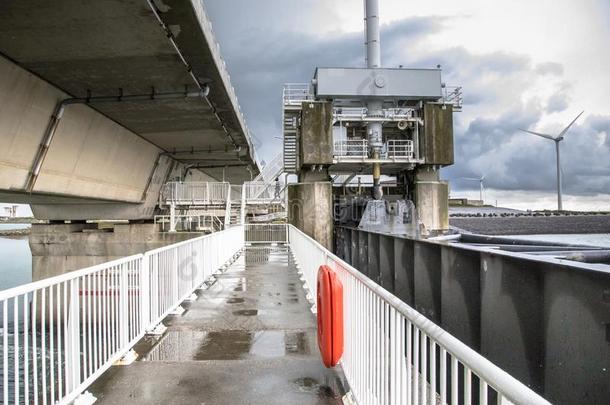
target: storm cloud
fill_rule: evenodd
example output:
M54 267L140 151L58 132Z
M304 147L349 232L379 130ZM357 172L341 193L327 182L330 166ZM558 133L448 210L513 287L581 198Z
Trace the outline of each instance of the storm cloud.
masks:
M425 16L402 19L382 26L382 58L384 66L427 67L443 66L443 81L450 85L462 85L464 90L464 112L455 114L455 165L443 170L443 177L450 180L452 189L475 189L479 186L462 178L486 175L486 187L500 190L551 191L555 190L555 155L553 142L522 132L520 128L557 133L574 118L565 112L572 102L572 85L564 76L564 66L554 60L535 64L529 56L504 50L474 53L463 47L429 48L426 43L430 36L441 31L450 17ZM309 82L317 66L364 66L363 34L339 32L324 36L306 28L311 25L330 23L341 16L320 1L307 2L287 0L281 2L237 0L206 0L206 4L246 118L257 139L260 156L268 160L281 150L281 96L283 84L289 82ZM592 195L610 192L610 115L584 115L574 126L561 146L565 193L580 195ZM531 90L542 86L549 91L538 94ZM328 13L320 13L320 8L326 8Z

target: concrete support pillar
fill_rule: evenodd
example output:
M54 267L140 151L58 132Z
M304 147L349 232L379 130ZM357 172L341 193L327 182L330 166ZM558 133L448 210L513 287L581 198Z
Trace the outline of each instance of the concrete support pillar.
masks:
M97 224L33 224L29 240L30 249L32 253L32 280L36 281L134 254L140 253L201 235L200 233L161 233L158 226L154 224L116 224L99 229Z
M333 223L332 212L332 184L328 182L316 181L318 182L311 182L288 185L289 201L288 218L289 222L317 241L329 250L332 250Z
M448 202L448 182L440 181L438 170L429 166L418 171L416 175L415 186L416 205L419 219L424 227L424 234L428 235L437 234L445 230L449 229Z

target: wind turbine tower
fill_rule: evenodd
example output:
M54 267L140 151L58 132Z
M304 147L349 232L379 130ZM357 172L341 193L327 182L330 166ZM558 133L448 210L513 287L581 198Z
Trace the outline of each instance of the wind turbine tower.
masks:
M556 155L556 159L557 183L557 198L558 210L561 211L562 209L562 181L560 161L560 147L559 143L563 140L565 135L576 121L584 112L583 110L574 120L557 135L553 136L549 134L545 134L523 129L520 130L537 136L539 136L551 140L555 142Z
M484 183L485 176L481 176L480 178L464 178L465 180L478 181L480 186L480 199L481 203L484 203L483 198L484 186L483 181Z

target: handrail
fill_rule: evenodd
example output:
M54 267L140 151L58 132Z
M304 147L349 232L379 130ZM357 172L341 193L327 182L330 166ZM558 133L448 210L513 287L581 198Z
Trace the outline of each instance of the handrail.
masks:
M336 271L344 286L344 319L345 347L342 363L342 367L354 396L359 403L406 403L409 397L413 403L427 403L427 397L434 403L449 403L458 403L460 394L465 403L470 403L472 392L478 386L480 404L487 404L490 390L494 390L501 404L503 397L515 404L550 405L547 401L529 388L370 279L329 251L294 226L289 225L289 238L291 250L300 267L311 296L316 297L316 279L318 267L322 264L328 264ZM436 365L440 365L440 381L436 381ZM474 373L482 383L475 384ZM450 373L449 381L446 373Z
M5 290L0 292L0 306L2 317L2 362L0 366L2 373L2 403L69 404L103 373L130 350L132 346L191 294L244 246L244 227L236 226L229 229L138 254Z

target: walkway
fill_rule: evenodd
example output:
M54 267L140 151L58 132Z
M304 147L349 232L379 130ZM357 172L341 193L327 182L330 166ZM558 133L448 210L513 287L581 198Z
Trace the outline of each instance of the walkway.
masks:
M134 349L141 355L138 361L128 366L112 367L89 389L98 399L97 404L137 403L158 404L330 404L341 403L345 382L339 370L328 370L322 365L317 348L315 318L311 312L300 281L287 249L283 247L248 247L237 261L223 274L218 275L208 290L198 292L198 299L190 304L183 316L166 318L167 332L159 339L143 338Z

